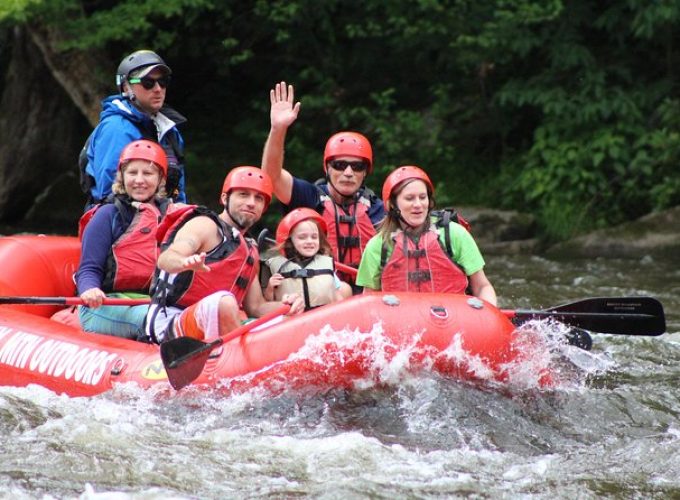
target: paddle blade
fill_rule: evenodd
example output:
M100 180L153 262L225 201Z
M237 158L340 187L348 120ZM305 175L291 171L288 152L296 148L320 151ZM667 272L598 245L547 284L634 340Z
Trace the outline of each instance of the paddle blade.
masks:
M190 337L180 337L163 342L160 347L162 360L171 385L178 390L189 384L199 376L212 350L219 345L239 337L278 316L286 314L290 311L290 304L281 304L278 308L252 321L233 330L227 334L209 343L205 343Z
M565 313L582 313L581 320L593 327L581 326L583 328L598 332L648 336L657 336L663 334L666 330L665 314L661 302L651 297L602 297L598 298L590 298L548 309L547 311ZM586 315L590 315L586 321Z
M533 319L540 319L551 318L574 327L600 333L647 336L655 336L663 334L666 330L665 317L662 304L658 300L648 297L607 297L603 298L590 298L554 307L544 311L502 311L509 316L521 322Z
M190 337L180 337L161 343L160 348L161 358L170 383L174 389L179 390L194 381L201 373L209 357L212 350L223 342L221 338L209 343L205 343Z

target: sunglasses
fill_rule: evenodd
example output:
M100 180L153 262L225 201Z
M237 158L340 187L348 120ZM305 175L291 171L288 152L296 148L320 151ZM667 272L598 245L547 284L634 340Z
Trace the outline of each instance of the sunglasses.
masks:
M347 167L351 167L353 172L365 172L368 168L368 163L363 161L357 161L335 160L331 160L328 164L332 169L339 171L345 171Z
M163 90L169 85L170 81L170 76L164 76L157 79L152 78L148 77L138 78L133 78L129 79L129 84L141 84L144 89L149 90L153 89L157 83Z

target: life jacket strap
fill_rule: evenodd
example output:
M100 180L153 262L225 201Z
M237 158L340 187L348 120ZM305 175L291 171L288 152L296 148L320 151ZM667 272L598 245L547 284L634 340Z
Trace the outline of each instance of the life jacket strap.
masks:
M285 278L304 279L309 278L320 275L329 274L333 274L333 271L330 269L310 269L302 268L283 272L279 273Z

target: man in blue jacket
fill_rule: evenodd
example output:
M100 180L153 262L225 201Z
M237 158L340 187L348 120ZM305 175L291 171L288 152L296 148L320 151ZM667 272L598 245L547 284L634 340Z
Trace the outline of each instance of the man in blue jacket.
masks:
M166 91L172 71L155 52L148 50L139 50L125 57L117 68L116 81L120 94L112 95L103 100L100 121L88 139L79 160L81 172L81 187L88 196L87 207L105 200L111 193L111 188L122 149L131 142L141 139L153 140L162 146L168 158L168 174L166 184L166 192L174 201L186 203L184 161L184 141L177 127L187 119L165 104Z

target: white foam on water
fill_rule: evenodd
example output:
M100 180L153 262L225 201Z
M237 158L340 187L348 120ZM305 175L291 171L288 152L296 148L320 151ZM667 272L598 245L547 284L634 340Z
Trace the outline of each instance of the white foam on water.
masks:
M504 448L532 449L522 438L500 437L512 423L519 423L528 440L534 439L511 391L538 388L542 369L558 369L574 348L545 335L556 330L550 325L532 325L542 341L525 361L517 364L506 383L493 382L493 371L478 357L467 354L458 336L443 353L418 353L419 330L405 346L396 346L377 323L369 332L324 329L286 362L309 362L314 369L330 371L356 361L366 372L353 382L351 391L313 385L295 393L284 376L277 380L283 392L272 394L269 387L260 386L239 392L190 388L175 393L163 384L145 391L134 384L119 385L106 394L92 398L67 398L38 387L0 390L0 408L13 407L10 395L21 400L29 413L12 438L18 453L39 453L45 464L26 464L18 454L10 457L12 463L21 463L22 474L42 476L36 484L48 484L60 492L55 498L97 499L226 498L266 496L328 498L485 496L490 492L530 492L539 482L556 477L554 458L548 454L520 456ZM456 380L455 374L443 376L430 370L444 359L463 366L481 380L481 384ZM601 369L598 356L587 353L577 361L588 369ZM511 388L510 397L496 394L498 387ZM0 484L11 489L13 482Z
M541 387L545 376L549 375L552 381L548 386L552 389L566 389L582 387L587 377L601 374L616 367L614 361L605 353L585 350L569 344L567 338L570 327L558 322L547 320L531 320L518 327L516 339L514 346L523 356L507 365L508 384L514 387L528 389Z

